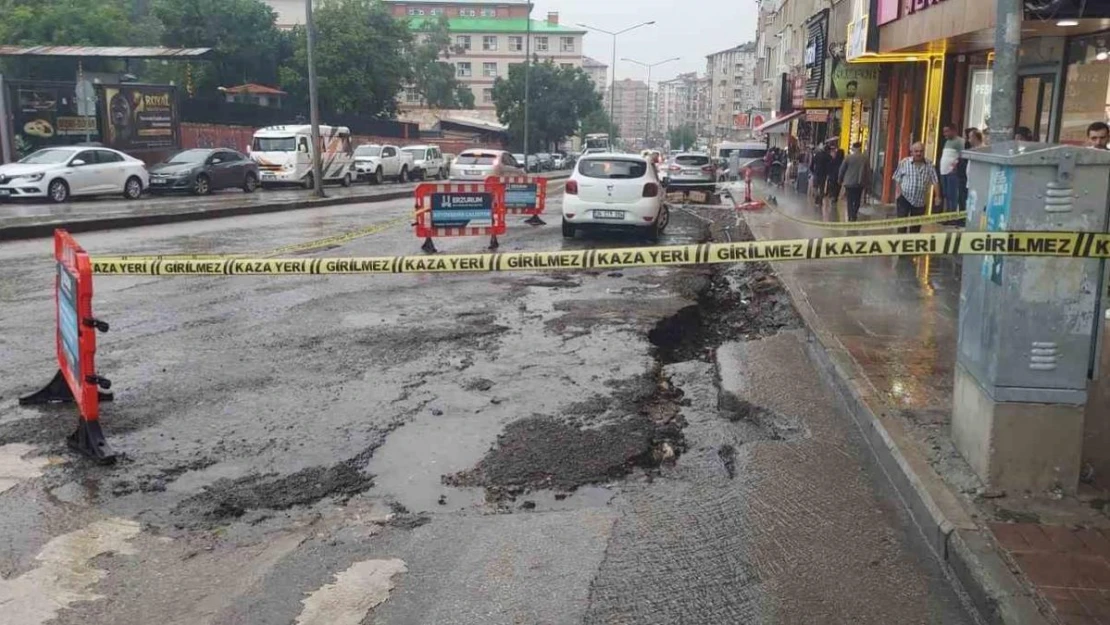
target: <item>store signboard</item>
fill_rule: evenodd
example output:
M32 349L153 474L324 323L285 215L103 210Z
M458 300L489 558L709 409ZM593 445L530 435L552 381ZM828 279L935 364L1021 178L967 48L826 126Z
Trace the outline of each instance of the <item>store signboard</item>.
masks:
M880 26L894 21L899 18L899 10L903 0L878 0L876 16L876 23Z
M845 57L849 61L855 60L863 56L868 52L867 47L869 16L865 15L859 19L850 23L848 31Z

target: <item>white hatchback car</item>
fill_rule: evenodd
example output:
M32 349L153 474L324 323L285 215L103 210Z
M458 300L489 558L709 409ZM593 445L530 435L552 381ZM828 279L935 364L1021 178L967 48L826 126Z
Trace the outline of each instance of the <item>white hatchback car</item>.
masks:
M629 229L641 232L652 242L657 241L669 223L669 210L664 201L664 192L654 169L645 158L629 154L598 153L582 156L565 186L562 209L562 232L564 237L573 239L577 230L589 227L607 229Z
M524 170L511 153L502 150L488 149L468 149L459 154L455 159L450 168L450 179L456 181L482 181L491 176L514 175L524 175Z
M14 163L0 166L0 198L46 198L57 203L66 202L71 196L120 194L129 199L138 199L149 184L149 175L143 162L121 152L103 147L65 146L41 149Z

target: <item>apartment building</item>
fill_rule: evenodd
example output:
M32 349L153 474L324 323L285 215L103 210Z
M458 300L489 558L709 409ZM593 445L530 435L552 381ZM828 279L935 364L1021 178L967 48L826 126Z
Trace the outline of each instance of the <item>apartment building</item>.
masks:
M613 121L618 126L621 137L627 139L641 139L646 136L650 99L648 86L645 82L626 78L615 83L615 101L613 107Z
M265 2L277 15L276 24L279 28L288 30L295 26L304 24L306 15L305 4L303 0L265 0Z
M492 112L495 108L492 97L493 82L499 77L507 77L511 65L524 62L528 47L541 62L549 59L562 67L583 67L582 44L586 30L560 25L558 12L549 12L544 20L531 20L531 42L526 41L529 30L529 13L531 8L529 0L384 0L397 18L408 18L411 27L417 29L427 20L447 16L453 44L450 61L455 67L458 80L471 89L475 96L475 108L480 112ZM401 96L405 108L421 108L423 103L417 94L406 90Z
M608 71L609 66L590 57L583 56L581 66L590 78L598 92L603 94L607 91L609 83Z
M749 42L732 48L707 55L707 78L709 82L709 134L716 138L732 138L740 132L739 114L759 108L760 97L756 82L757 47L755 42Z
M656 117L659 131L665 133L682 126L691 126L700 131L704 127L703 122L707 117L703 114L708 105L704 97L707 84L707 80L692 72L682 74L671 80L661 82L658 87L658 105Z

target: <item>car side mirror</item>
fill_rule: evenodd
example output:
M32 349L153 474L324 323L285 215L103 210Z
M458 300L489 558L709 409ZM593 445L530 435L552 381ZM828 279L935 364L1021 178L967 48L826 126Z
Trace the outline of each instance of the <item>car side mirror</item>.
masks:
M71 161L70 166L75 167L87 165L85 161L81 159L73 159L75 160Z

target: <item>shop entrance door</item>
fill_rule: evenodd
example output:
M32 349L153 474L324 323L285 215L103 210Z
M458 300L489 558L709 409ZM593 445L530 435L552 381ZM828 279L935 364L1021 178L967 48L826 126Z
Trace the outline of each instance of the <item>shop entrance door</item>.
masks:
M1018 121L1017 126L1023 126L1032 130L1034 140L1040 142L1052 142L1051 122L1056 79L1055 72L1020 76L1018 108Z

